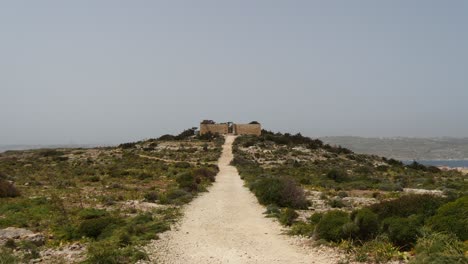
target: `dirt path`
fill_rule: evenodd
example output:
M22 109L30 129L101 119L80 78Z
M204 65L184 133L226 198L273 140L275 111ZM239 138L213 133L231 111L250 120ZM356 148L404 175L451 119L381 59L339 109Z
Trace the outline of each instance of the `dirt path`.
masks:
M159 263L258 263L337 263L337 257L319 253L310 249L306 250L292 244L291 238L281 234L282 230L279 224L271 219L265 218L263 214L265 210L257 201L254 195L244 186L235 167L228 165L233 158L232 146L235 136L227 136L223 149L223 153L219 161L220 171L216 179L216 183L204 194L197 198L184 209L184 216L177 228L161 235L161 239L153 242L146 247L152 261Z

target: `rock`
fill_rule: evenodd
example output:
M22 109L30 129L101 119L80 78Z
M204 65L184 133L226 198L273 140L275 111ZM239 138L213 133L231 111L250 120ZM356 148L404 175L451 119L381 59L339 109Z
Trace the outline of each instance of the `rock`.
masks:
M9 227L4 229L0 229L0 245L3 245L7 240L24 241L29 241L33 243L37 246L41 246L44 245L45 241L45 237L44 235L39 233L35 233L29 230L23 228Z
M37 233L38 234L34 234L26 236L25 239L26 241L30 241L31 242L37 246L41 246L45 244L45 239L44 235Z
M31 231L23 228L9 227L8 228L2 229L0 229L0 239L18 239L22 237L25 237L29 235L33 235L34 233Z

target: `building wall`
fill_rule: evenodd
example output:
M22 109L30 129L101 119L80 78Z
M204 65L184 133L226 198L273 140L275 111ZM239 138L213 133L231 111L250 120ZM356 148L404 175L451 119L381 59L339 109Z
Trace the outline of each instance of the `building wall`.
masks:
M227 134L228 132L228 124L200 124L200 134L202 135L207 133L210 132L214 134L218 133L219 134Z
M234 124L234 128L235 134L242 135L253 135L260 136L261 134L261 125L259 124Z

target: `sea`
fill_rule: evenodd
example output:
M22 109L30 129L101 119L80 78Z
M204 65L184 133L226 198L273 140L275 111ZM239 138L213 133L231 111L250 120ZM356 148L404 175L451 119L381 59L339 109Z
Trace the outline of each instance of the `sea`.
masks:
M463 167L468 168L468 160L416 160L418 163L429 166L444 166L453 168L458 167ZM406 164L410 164L414 161L412 160L404 160L403 163Z

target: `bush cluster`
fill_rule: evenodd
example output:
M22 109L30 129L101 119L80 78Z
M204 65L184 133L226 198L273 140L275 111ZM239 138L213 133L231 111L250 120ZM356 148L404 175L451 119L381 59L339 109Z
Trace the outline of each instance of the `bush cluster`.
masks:
M286 177L276 177L265 175L263 175L251 183L249 186L258 199L260 203L265 205L274 204L283 207L288 207L292 208L301 209L307 208L308 202L303 191L302 187L297 184L292 178Z
M433 229L437 231L444 232L448 232L453 234L457 236L460 240L464 241L468 240L468 196L463 196L455 201L445 204L438 209L436 214L428 221L429 226Z

